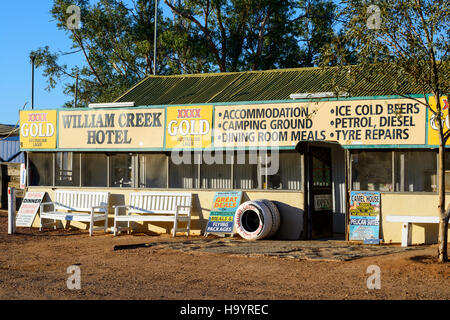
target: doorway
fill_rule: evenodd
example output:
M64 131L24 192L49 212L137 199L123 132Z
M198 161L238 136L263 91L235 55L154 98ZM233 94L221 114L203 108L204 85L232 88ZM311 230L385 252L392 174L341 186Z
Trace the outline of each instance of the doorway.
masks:
M305 221L306 219L305 231L308 239L321 239L328 238L345 239L345 233L346 198L345 177L345 152L340 145L335 143L313 142L303 146L305 157Z
M311 146L309 149L309 188L309 201L311 228L311 238L315 239L332 237L333 233L333 196L332 191L331 152L330 148L324 147Z

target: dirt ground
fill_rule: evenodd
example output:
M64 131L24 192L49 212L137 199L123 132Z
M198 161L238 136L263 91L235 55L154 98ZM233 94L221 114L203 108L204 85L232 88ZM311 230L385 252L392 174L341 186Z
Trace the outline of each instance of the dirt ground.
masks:
M159 236L138 234L115 236L98 232L91 238L85 230L51 230L40 232L36 229L18 228L16 236L7 235L7 213L0 210L0 299L54 299L58 300L75 299L129 299L166 300L179 299L210 300L250 300L369 299L431 299L450 300L450 264L440 264L435 261L437 246L416 246L406 250L397 245L385 246L377 248L365 246L350 246L344 242L319 241L273 242L247 242L242 240L195 237L182 237L172 238L168 235ZM81 270L81 290L68 290L66 282L69 276L66 268L76 264ZM378 265L381 271L381 289L367 289L368 269L370 265ZM113 250L116 245L146 243L151 244L122 250ZM351 255L344 256L348 250L353 251ZM266 251L269 246L275 247L272 251ZM366 252L361 255L354 252Z

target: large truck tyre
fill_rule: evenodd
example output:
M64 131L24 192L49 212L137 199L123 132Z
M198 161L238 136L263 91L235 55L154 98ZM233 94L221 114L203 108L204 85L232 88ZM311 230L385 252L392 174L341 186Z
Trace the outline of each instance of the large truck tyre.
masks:
M248 201L240 205L237 210L235 215L236 229L239 235L246 240L259 240L273 235L279 229L279 213L274 204L267 200L256 200L252 201ZM275 206L276 211L271 207Z
M278 230L280 226L281 220L279 211L277 207L272 201L265 199L261 199L256 201L261 201L270 209L272 216L272 228L267 237L268 238L270 238L274 236Z

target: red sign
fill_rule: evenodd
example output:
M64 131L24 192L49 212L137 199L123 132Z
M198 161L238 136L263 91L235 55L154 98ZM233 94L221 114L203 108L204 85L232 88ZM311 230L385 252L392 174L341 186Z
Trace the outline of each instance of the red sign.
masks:
M20 208L16 216L16 227L31 227L35 218L37 212L39 208L43 198L46 192L27 192L23 200Z

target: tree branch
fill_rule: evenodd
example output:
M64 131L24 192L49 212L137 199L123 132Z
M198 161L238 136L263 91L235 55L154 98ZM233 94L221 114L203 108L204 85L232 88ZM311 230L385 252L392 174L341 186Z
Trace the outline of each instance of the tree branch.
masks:
M104 86L104 84L97 73L90 60L87 54L83 44L81 40L78 36L74 30L72 30L72 33L77 41L79 45L82 50L86 60L91 70L95 76L98 82L101 86Z
M183 11L181 11L174 7L168 0L164 0L164 1L174 13L192 22L200 28L200 29L204 34L206 38L206 40L211 49L216 60L219 66L221 72L226 72L226 66L223 62L219 54L218 50L216 46L212 40L210 33L210 30L208 29L199 22L195 17L190 14ZM207 22L205 22L206 24L207 26Z
M256 69L258 65L260 55L261 56L263 44L264 32L266 24L273 12L273 10L272 9L268 9L268 11L266 15L263 19L261 23L261 26L258 35L257 47L255 59L252 68L252 70L256 70Z

